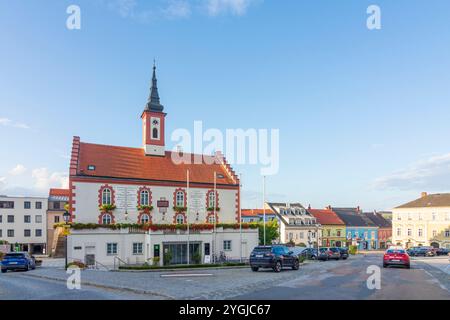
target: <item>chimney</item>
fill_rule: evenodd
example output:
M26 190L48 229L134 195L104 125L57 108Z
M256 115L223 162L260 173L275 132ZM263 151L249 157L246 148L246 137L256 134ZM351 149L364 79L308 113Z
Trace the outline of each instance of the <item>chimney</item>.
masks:
M427 197L428 193L427 195L427 192L422 192L421 195L422 198Z
M331 205L327 205L329 206L325 207L326 210L331 210L332 209Z
M360 211L360 206L356 206L358 207L356 208L358 213L360 213L361 209Z
M309 203L308 208L310 211L311 209L311 205Z

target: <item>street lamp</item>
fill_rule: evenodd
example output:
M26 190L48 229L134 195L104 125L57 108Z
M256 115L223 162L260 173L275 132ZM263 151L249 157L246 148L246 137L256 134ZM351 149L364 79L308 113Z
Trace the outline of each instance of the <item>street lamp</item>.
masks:
M68 257L68 246L67 241L68 243L68 236L66 232L65 235L65 268L67 271ZM70 213L66 210L63 214L63 219L65 223L65 227L67 227L69 220L70 222L70 217L71 217Z

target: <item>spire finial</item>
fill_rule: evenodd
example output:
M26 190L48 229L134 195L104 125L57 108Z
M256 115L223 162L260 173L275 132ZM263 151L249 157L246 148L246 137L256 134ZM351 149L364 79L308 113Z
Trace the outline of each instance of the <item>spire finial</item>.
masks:
M154 58L153 63L153 68L152 83L150 91L150 93L147 104L145 109L148 110L154 111L161 112L163 111L163 107L160 103L160 100L157 86L156 69L156 61Z

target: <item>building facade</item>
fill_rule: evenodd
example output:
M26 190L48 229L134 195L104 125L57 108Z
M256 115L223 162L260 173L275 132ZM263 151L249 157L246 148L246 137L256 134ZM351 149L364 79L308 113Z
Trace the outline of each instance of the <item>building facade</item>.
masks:
M291 243L304 246L314 247L321 243L320 232L321 234L321 227L316 218L312 215L299 203L266 203L266 207L276 213L278 221L280 238L279 242L284 244Z
M0 196L0 240L7 241L10 245L10 251L25 251L34 254L46 254L46 246L47 240L46 236L47 226L46 222L47 198L31 197L16 197Z
M102 145L82 142L78 136L73 139L69 184L69 199L71 222L80 224L93 223L101 225L122 224L158 225L239 224L241 220L240 213L240 180L220 152L212 156L167 151L165 145L165 123L166 115L160 102L157 85L156 74L154 66L151 91L148 101L142 113L143 141L141 148L136 148ZM157 246L146 251L148 256L157 254L162 264L164 254L175 256L174 261L186 261L182 258L189 249L187 244L194 236L190 233L178 233L175 238L170 228L163 233L147 232L150 238L137 244L139 248L152 245ZM93 244L91 238L97 231L72 234L69 250L72 256L103 258L105 249ZM193 249L203 251L197 255L218 255L224 251L219 240L210 241L211 237L204 232L196 235L198 245ZM257 230L247 230L241 243L249 246L257 244L258 235ZM117 234L108 231L103 237L109 243L115 243L115 237L124 237L128 240L139 236L119 232L115 230ZM233 239L224 239L226 252L235 254L235 248L242 246L236 242L233 234ZM213 239L232 234L227 230L218 228L214 233Z
M322 227L322 241L321 245L325 247L345 247L346 243L346 227L344 222L338 217L336 213L329 209L314 209L308 208L308 212L314 216Z
M383 214L375 211L371 212L362 213L378 227L378 242L377 249L387 249L392 243L392 225L391 220L386 219Z
M358 247L358 250L374 250L378 249L378 227L370 220L363 214L359 207L355 208L334 208L329 207L332 211L336 213L339 217L346 225L346 246L354 245Z
M56 251L58 244L59 236L60 236L57 232L58 229L54 227L57 224L64 222L63 215L69 202L69 197L70 193L68 189L50 189L49 193L48 204L48 208L46 217L47 223L47 250L49 255L55 256ZM60 240L60 249L57 255L59 258L63 252L64 248L61 244Z
M420 198L399 206L393 209L392 232L392 243L403 246L407 248L415 246L429 246L450 248L450 193L434 194L428 194L424 192Z
M272 210L266 209L267 210L259 209L242 209L241 213L242 217L242 222L250 223L255 222L262 222L264 219L264 215L265 217L265 221L267 222L275 220L278 220L276 215Z

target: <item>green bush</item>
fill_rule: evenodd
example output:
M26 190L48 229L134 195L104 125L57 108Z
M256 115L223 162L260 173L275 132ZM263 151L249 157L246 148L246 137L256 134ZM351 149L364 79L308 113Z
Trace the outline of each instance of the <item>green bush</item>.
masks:
M306 247L306 244L304 243L300 243L298 244L297 245L297 246L302 247Z
M0 261L2 261L5 254L6 253L0 252Z
M301 255L300 257L299 255L299 262L302 263L306 260L306 257Z
M87 266L83 263L78 261L74 261L72 262L71 262L67 264L67 268L72 267L70 266L75 266L81 269L85 269L86 267Z
M352 245L350 246L349 247L349 254L354 255L356 254L358 250L356 245Z
M153 265L154 267L159 266L160 262L160 257L154 257L153 260Z

